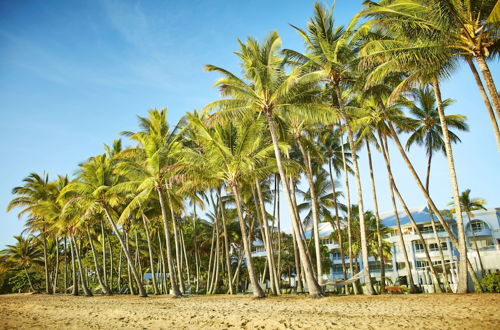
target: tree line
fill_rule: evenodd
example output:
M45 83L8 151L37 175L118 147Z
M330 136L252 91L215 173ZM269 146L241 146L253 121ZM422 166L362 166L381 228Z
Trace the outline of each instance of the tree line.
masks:
M363 287L353 282L340 289L344 293L385 293L385 267L391 252L383 238L388 229L381 225L371 151L382 153L398 229L397 202L402 206L420 241L425 242L393 175L388 148L395 146L432 211L430 220L436 239L438 227L446 231L459 255L458 293L468 292L468 273L478 293L482 288L468 258L462 213L468 211L458 187L452 144L461 141L457 132L469 130L464 116L444 112L454 101L443 97L440 86L464 61L469 66L485 104L500 151L500 136L497 119L500 115L500 101L487 60L494 60L498 51L500 6L491 0L385 0L364 2L364 7L347 26L335 25L333 9L317 3L305 28L290 25L304 40L303 51L283 48L279 34L273 31L261 42L251 37L237 42L241 73L237 74L215 65L205 65L205 70L221 76L213 85L219 89L221 98L185 115L174 127L168 124L166 109L150 110L147 117L138 117L139 130L120 133L132 144L124 148L120 139L80 165L74 178L63 175L51 180L47 174L30 174L14 192L8 210L18 210L25 221L27 236L16 236L17 243L2 251L1 266L18 270L17 279L25 278L30 289L35 291L34 281L43 282L47 294L59 291L90 295L98 289L105 294L124 292L141 295L171 293L175 296L191 293L238 293L250 286L254 297L264 297L263 281L269 281L268 294L278 295L291 286L290 277L297 277L296 291L306 288L311 298L324 295L324 274L331 265L326 247L320 242L319 223L330 222L334 230L330 239L338 243L344 280L362 271ZM429 191L432 158L440 151L447 157L457 234L451 228L447 213L438 209ZM427 167L425 180L418 175L407 152L417 145L426 149ZM451 291L447 276L440 276L429 255L427 244L423 245L436 292ZM285 199L292 228L290 236L281 232L280 197ZM370 181L362 183L358 158L366 151ZM262 258L252 257L252 244L261 241L266 256ZM366 190L371 188L374 210L369 212L364 205ZM374 284L370 268L378 267L382 279ZM398 230L400 251L406 252L403 234ZM441 272L447 272L440 245ZM406 269L411 270L409 258L404 252ZM415 290L410 270L407 284ZM355 190L351 192L349 180L354 179ZM357 205L350 200L355 193ZM405 144L401 134L409 136Z

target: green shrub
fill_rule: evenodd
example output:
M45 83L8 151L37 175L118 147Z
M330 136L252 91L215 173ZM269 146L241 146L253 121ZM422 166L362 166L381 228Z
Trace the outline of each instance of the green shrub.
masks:
M484 288L486 292L491 292L500 293L500 273L496 272L498 273L493 273L489 274L486 276L481 280L481 284Z

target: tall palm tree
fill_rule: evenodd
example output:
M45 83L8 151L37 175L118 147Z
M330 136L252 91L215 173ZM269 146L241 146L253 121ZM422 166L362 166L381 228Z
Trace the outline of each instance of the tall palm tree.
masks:
M412 91L413 101L408 106L418 126L412 132L407 140L406 149L409 151L412 145L420 145L425 147L428 158L425 185L426 190L430 192L430 181L431 163L434 152L439 151L445 152L442 130L438 110L436 107L436 102L435 95L429 86L424 86L416 89ZM465 123L466 117L461 115L446 115L445 119L449 128L454 128L461 131L468 131L468 125ZM436 228L434 218L430 210L430 219L436 242L440 242ZM452 131L448 129L451 142L455 143L460 142L460 138ZM443 271L445 271L444 257L440 243L438 245ZM443 102L443 110L454 102L450 99L445 99ZM447 276L444 276L445 281L445 285L448 289Z
M472 227L471 222L473 215L472 211L486 210L485 206L487 203L485 199L479 198L471 198L470 195L471 190L467 189L461 193L460 198L460 202L462 209L467 215L469 222L469 227L473 235L474 239L473 241L474 245L480 265L481 272L484 277L485 273L481 257L477 243L474 229ZM451 211L454 212L454 210Z
M51 294L52 290L51 281L49 275L49 270L47 250L47 227L48 225L43 213L40 209L40 205L45 201L50 200L53 191L48 174L40 175L36 173L32 173L23 179L24 185L13 188L12 194L17 196L12 199L8 204L7 211L11 211L15 208L21 208L18 214L19 219L20 218L25 215L29 216L31 221L29 223L28 230L31 232L39 232L40 234L42 243L45 274L45 281L46 293Z
M361 241L365 287L366 294L375 294L371 281L368 258L367 242L365 232L363 198L361 181L359 168L357 160L353 134L350 124L350 117L344 92L348 91L350 82L356 74L353 68L357 61L358 41L350 28L346 29L342 26L335 27L333 16L333 10L328 10L316 1L314 16L307 25L307 32L294 26L304 40L306 48L306 54L302 54L287 49L287 55L308 66L326 85L327 96L331 99L332 105L336 104L346 132L350 148L353 155L352 162L356 182L361 232Z
M329 111L329 107L315 102L316 85L311 83L315 75L302 75L303 69L294 67L287 75L285 69L286 62L280 55L281 40L277 32L272 32L262 44L249 37L245 43L239 41L240 50L236 53L240 58L244 76L240 78L234 74L222 68L211 65L206 65L205 70L219 72L223 77L214 84L220 88L222 95L228 98L215 101L207 105L204 109L211 110L219 110L212 118L216 120L240 120L245 113L251 112L266 119L273 144L278 170L291 216L293 230L296 237L300 237L300 222L294 210L294 206L287 177L284 170L275 122L275 117L286 111L296 111L307 117L311 112L320 111ZM322 290L317 281L306 253L306 249L303 241L297 238L297 244L309 291L311 297L318 297L322 295Z
M20 235L18 236L13 236L16 241L16 244L7 245L5 249L0 252L0 256L6 257L6 262L13 266L13 267L20 268L24 271L29 284L32 291L35 292L36 290L34 287L30 277L29 272L30 267L40 261L42 254L38 245L34 237L31 236L26 238Z

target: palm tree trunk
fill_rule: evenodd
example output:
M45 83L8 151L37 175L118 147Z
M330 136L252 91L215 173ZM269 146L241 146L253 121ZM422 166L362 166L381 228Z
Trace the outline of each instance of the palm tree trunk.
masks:
M113 271L114 263L113 252L109 236L107 236L107 240L108 244L110 259L110 264L109 281L108 286L112 294L114 286L113 283Z
M171 242L170 237L170 233L168 228L166 207L164 202L164 198L160 187L156 187L162 214L164 228L167 254L167 260L168 270L174 297L180 297L181 293L177 284L174 267L172 259Z
M29 284L30 286L31 291L34 292L36 291L33 286L32 282L26 267L23 267L26 276Z
M159 229L157 233L160 253L160 259L162 267L160 268L162 273L161 280L163 288L163 292L168 295L168 291L166 277L167 276L165 266L165 258L163 250L161 237L160 232L160 230Z
M383 252L382 237L380 227L380 220L377 197L375 181L373 172L372 157L370 147L370 143L366 140L366 146L368 159L370 176L372 189L372 194L375 211L376 223L377 240L379 257L380 259L380 270L381 278L380 289L380 293L385 293L385 260Z
M353 251L351 223L351 208L350 195L349 174L347 168L347 164L345 154L343 137L342 136L340 141L342 157L344 177L345 177L346 194L347 210L347 227L348 239L349 261L349 271L351 276L355 275L354 274L353 263ZM353 289L355 294L358 294L357 290L357 286L353 283ZM349 290L346 290L346 294L349 294Z
M500 118L500 98L498 93L489 68L484 57L482 56L477 56L476 59L478 63L479 67L484 79L492 101L497 117Z
M483 266L482 259L480 255L479 248L478 248L475 234L474 229L473 231L472 226L471 229L473 236L474 240L473 241L476 252L480 265L481 273L483 277L485 274L484 268ZM471 218L468 212L467 214L469 222L469 226L471 226L470 223L471 225Z
M122 259L123 249L120 249L119 259L118 268L118 274L117 285L119 293L122 293L121 285L122 275L121 270L122 272Z
M59 267L59 250L60 248L59 241L58 237L55 237L56 258L56 261L54 273L54 278L52 288L52 292L55 294L57 291L57 283Z
M224 206L222 202L222 198L220 193L221 187L219 187L216 191L219 202L219 207L221 215L222 221L224 240L224 245L226 258L225 259L227 276L228 280L228 288L229 294L233 295L233 288L231 282L231 271L230 258L229 245L229 241L226 222L225 210Z
M98 262L97 253L94 247L93 241L91 236L90 227L91 226L87 225L86 228L88 238L90 246L92 251L94 262L97 278L100 285L104 294L106 295L110 295L110 291L106 284L104 282L101 275L99 264Z
M472 72L478 86L479 90L484 102L493 127L494 132L497 144L498 151L500 152L500 131L497 120L493 111L492 105L484 88L483 84L475 66L471 58L466 56L466 60Z
M460 254L467 257L467 250L465 234L463 223L461 205L460 206L459 192L451 144L442 102L441 93L438 80L435 76L432 83L434 88L443 136L444 143L448 162L449 171L451 182L454 201L455 214L457 223L458 237ZM459 278L457 290L458 293L465 293L468 291L467 276L467 258L461 258L460 261L459 274Z
M179 289L181 293L185 293L185 289L182 274L180 254L180 248L178 240L178 233L177 224L174 212L168 192L167 193L167 199L170 211L170 213L172 220L174 237L174 241L176 260L176 265L177 272Z
M410 292L415 293L416 291L415 284L413 280L412 270L408 256L401 228L400 221L395 198L394 194L395 188L395 183L392 177L392 172L390 164L388 148L385 144L385 142L380 132L378 132L380 143L388 174L389 186L390 186L391 198L394 214L396 221L397 228L400 248L403 253L405 264L407 271L407 281L410 287Z
M341 260L342 269L343 275L343 280L347 280L347 275L345 262L345 258L343 250L343 240L341 230L339 212L335 182L333 178L332 164L332 160L330 157L328 161L329 169L329 175L332 187L333 198L335 213L335 221L337 229L338 234L337 241L338 239L338 244ZM348 290L348 287L346 284L345 288L346 294Z
M431 198L424 186L407 155L401 143L394 127L390 121L387 122L390 132L391 136L395 143L397 147L416 183L435 215L437 216L440 223L446 231L453 245L458 246L458 241L454 234L442 216L440 212ZM482 292L482 289L478 279L474 272L468 271L473 281L476 292ZM470 268L471 266L466 254L465 255L461 254L461 258L465 258ZM384 105L381 102L382 109L385 115L388 115Z
M134 265L133 259L123 239L120 234L118 229L115 223L106 207L105 206L104 210L106 217L110 223L113 231L118 239L121 245L123 252L124 253L135 280L139 289L139 295L142 297L147 297L147 293L143 285L142 280L139 275Z
M76 258L79 270L80 275L80 279L84 293L87 296L93 296L92 292L90 290L87 285L84 275L84 268L82 265L81 261L79 248L76 242L74 237L70 237L72 238L75 249Z
M100 222L101 229L102 249L103 270L103 281L107 288L108 287L109 289L108 281L106 253L105 240L106 236L105 235L104 224L102 220L102 218Z
M156 278L156 274L154 266L153 254L151 242L150 234L147 222L147 218L145 214L143 212L142 215L143 225L145 230L148 247L150 266L151 273L152 275L152 279L154 294L157 295L158 293L158 288Z
M307 257L304 243L300 238L300 224L295 212L286 178L285 172L282 165L281 156L278 143L278 139L271 113L266 112L266 117L272 139L278 169L283 186L285 191L285 195L292 219L292 226L296 236L296 240L302 265L304 272L310 296L314 298L322 296L322 289L315 278L310 261Z
M376 294L372 284L371 280L368 256L368 251L366 229L364 214L363 199L361 181L360 175L354 142L354 139L348 116L344 109L344 106L339 85L335 84L335 89L339 103L339 106L341 114L347 133L348 140L352 156L353 168L356 181L358 202L361 249L363 264L363 274L365 282L365 287L366 291L365 294L372 295Z
M46 287L46 293L48 294L52 294L51 284L51 280L49 275L48 264L48 255L47 250L46 235L43 228L41 235L42 235L42 244L44 260L45 279Z
M301 141L300 138L296 138L298 145L304 160L304 166L309 186L309 189L311 197L311 203L313 222L313 227L315 248L316 266L316 270L318 281L321 285L323 272L321 262L320 244L319 231L319 220L317 200L316 193L314 187L314 182L313 177L312 170L310 166L310 161L309 154L305 150Z
M70 238L70 244L72 264L72 274L73 282L72 295L77 296L79 295L78 280L77 270L76 261L76 255L75 248L72 237L70 235L69 240Z
M180 228L180 237L184 259L186 265L186 269L187 281L189 287L191 286L190 271L190 269L187 256L186 247L182 226Z
M441 266L443 270L443 278L446 292L451 292L451 288L448 279L446 270L446 266L440 240L438 235L431 208L428 206L430 217L430 222L433 230L434 238L437 243L440 257ZM433 153L432 150L428 150L428 159L426 177L426 188L427 192L430 192L429 187L430 189L430 176L432 156Z
M231 186L234 195L240 226L242 237L247 266L248 273L251 284L253 288L253 295L257 298L261 298L265 296L264 292L260 286L258 282L252 262L251 255L250 242L248 241L248 237L246 229L246 225L243 218L241 207L241 203L238 188L236 183L232 183Z
M276 296L279 292L279 285L276 274L276 270L274 260L274 252L272 244L272 235L269 231L267 216L263 199L262 195L262 191L258 179L255 179L255 184L259 203L259 207L261 214L261 226L264 232L264 242L266 250L266 255L269 272L271 287L271 294Z
M65 234L64 239L64 280L64 291L62 292L66 293L67 292L68 284L68 265L67 246L67 239Z

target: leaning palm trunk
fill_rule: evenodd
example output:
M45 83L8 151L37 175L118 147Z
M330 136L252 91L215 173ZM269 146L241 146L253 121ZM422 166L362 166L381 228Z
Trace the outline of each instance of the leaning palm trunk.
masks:
M395 188L395 184L393 179L391 179L392 175L388 151L385 147L383 139L379 131L379 138L381 146L382 152L385 162L387 170L391 196L391 200L392 204L397 227L400 248L403 253L405 263L405 267L407 270L407 281L410 287L410 292L412 293L416 292L415 283L414 285L413 277L409 260L403 236L401 228L400 221L395 198L394 193Z
M167 256L167 262L169 275L173 293L175 297L180 297L181 293L177 284L175 273L175 269L173 264L171 246L170 234L167 221L168 217L167 216L166 207L164 202L164 198L159 185L157 188L157 192L160 204L162 214L165 236L165 240L167 253L166 258Z
M446 231L453 245L458 246L458 241L454 234L444 219L422 183L417 173L407 155L391 122L387 122L390 132L390 134L408 168L416 183L435 215L437 216L440 223ZM482 289L478 279L475 273L469 269L469 273L473 281L476 292L482 292ZM461 258L465 258L470 268L471 266L470 262L467 258L467 255L460 254ZM381 105L384 113L387 116L387 111L382 103Z
M95 249L91 235L90 228L87 224L86 229L88 238L90 246L92 251L94 262L97 277L99 284L101 287L103 294L108 295L112 294L111 293L109 289L105 283L104 282L102 278L100 269L97 256L97 253Z
M224 239L225 257L226 255L225 261L227 274L228 284L228 290L229 294L233 295L233 287L231 281L231 271L230 258L229 241L227 229L226 222L225 210L223 205L221 196L220 192L220 188L216 189L217 197L219 201L219 205L222 221Z
M108 285L108 280L106 256L105 238L106 238L105 234L104 225L102 220L101 218L100 224L101 230L102 250L103 270L103 280L104 284L108 287L110 287L110 285Z
M313 221L314 241L315 246L316 268L318 281L321 286L323 272L321 262L320 244L319 231L319 221L317 200L315 191L312 170L310 164L310 157L308 153L306 153L301 140L297 137L297 142L303 158L304 160L304 166L309 186L309 189L311 197L311 205Z
M440 87L439 86L438 80L435 76L432 83L434 88L443 136L444 145L445 147L453 193L455 213L457 224L459 249L461 256L466 256L460 259L459 276L457 291L459 293L465 293L468 291L467 276L467 250L465 233L463 224L462 213L459 196L459 192L451 144L446 120L442 103ZM498 93L497 95L496 94L498 100Z
M113 231L117 237L121 245L123 253L124 253L128 263L138 287L139 291L139 295L142 297L147 297L147 293L143 285L142 280L139 275L136 268L134 266L134 262L129 250L125 242L120 234L118 229L107 208L104 208L105 215L112 227Z
M370 144L367 140L366 146L368 157L369 169L372 189L372 193L374 206L375 210L376 224L377 240L379 257L380 259L380 275L381 273L380 293L385 293L385 261L383 252L382 241L380 226L380 220L377 197L375 181L373 171L372 159L370 147Z
M300 230L300 224L295 212L294 213L294 208L286 178L285 172L281 160L281 156L278 144L278 139L271 114L272 113L266 112L266 117L272 139L278 169L285 192L285 196L287 200L288 206L291 212L293 230L295 231L297 246L298 244L299 253L310 296L315 298L322 296L322 289L315 278L310 261L307 257L304 243L301 239Z
M93 296L92 292L90 290L87 285L85 278L84 272L84 268L81 261L79 248L77 243L74 237L72 237L73 242L75 249L76 258L80 275L80 279L84 293L87 296Z
M474 241L473 239L474 245L479 262L481 271L481 275L484 276L485 274L485 273L482 260L477 243L475 233L471 226L471 230L473 235ZM467 214L469 222L469 227L471 223L471 218L468 212Z
M174 239L176 267L177 271L179 289L181 293L185 293L184 283L182 275L182 267L181 265L182 261L180 255L180 247L179 245L177 224L173 208L167 191L167 198L171 216L172 219Z
M59 238L57 237L55 237L56 255L56 261L55 259L56 265L55 263L54 277L52 287L52 292L55 293L57 292L57 283L59 267L59 247L60 249L59 242Z
M27 268L24 266L23 268L29 284L30 286L31 291L34 292L36 291L33 286L31 279L28 272Z
M433 231L435 241L437 242L441 265L443 272L443 278L446 292L451 292L451 288L448 279L444 257L443 252L433 216L432 210L430 210L430 206L428 206L430 216L430 220ZM429 149L428 152L429 157L428 158L427 170L426 179L426 189L429 193L430 183L430 175L432 156L432 150Z
M258 282L252 262L251 255L250 244L247 233L246 229L246 225L243 218L241 207L241 203L238 188L236 183L232 183L231 185L233 192L237 209L238 216L240 225L240 229L242 234L242 238L246 260L248 273L249 277L253 290L253 295L257 298L261 298L265 296L264 292Z
M260 184L256 178L255 180L255 184L257 192L259 204L259 208L261 213L261 227L264 231L264 240L266 251L266 255L270 278L271 288L271 294L276 296L279 292L279 283L276 274L276 269L274 259L274 252L272 244L272 237L269 230L263 198L261 189Z
M156 279L156 275L154 265L153 254L151 242L150 234L147 222L147 218L145 214L143 212L142 214L142 218L147 240L149 256L150 266L150 268L152 276L153 290L155 295L159 294L158 293L158 287Z
M483 84L475 66L471 58L466 56L466 60L472 72L479 89L481 95L485 104L490 120L492 124L497 144L498 151L500 152L500 131L497 120L493 111L492 105L484 88Z
M367 240L366 227L364 217L364 211L362 190L360 174L357 159L353 135L348 116L345 111L342 97L339 85L335 84L335 90L339 105L340 113L346 129L349 145L351 150L354 174L356 181L359 215L361 250L363 265L363 273L366 291L365 294L372 295L376 294L372 284L369 265Z
M425 256L430 268L431 272L432 281L435 289L435 292L442 293L442 290L439 283L436 270L435 269L428 250L427 245L413 217L399 191L396 185L392 172L390 165L388 165L388 173L392 188L396 194L398 198L418 237L423 246ZM382 145L383 151L387 160L387 164L389 164L389 151L388 146L386 138Z
M489 68L484 57L482 56L477 56L476 59L478 63L481 72L483 76L491 98L497 117L500 118L500 98L498 93Z

